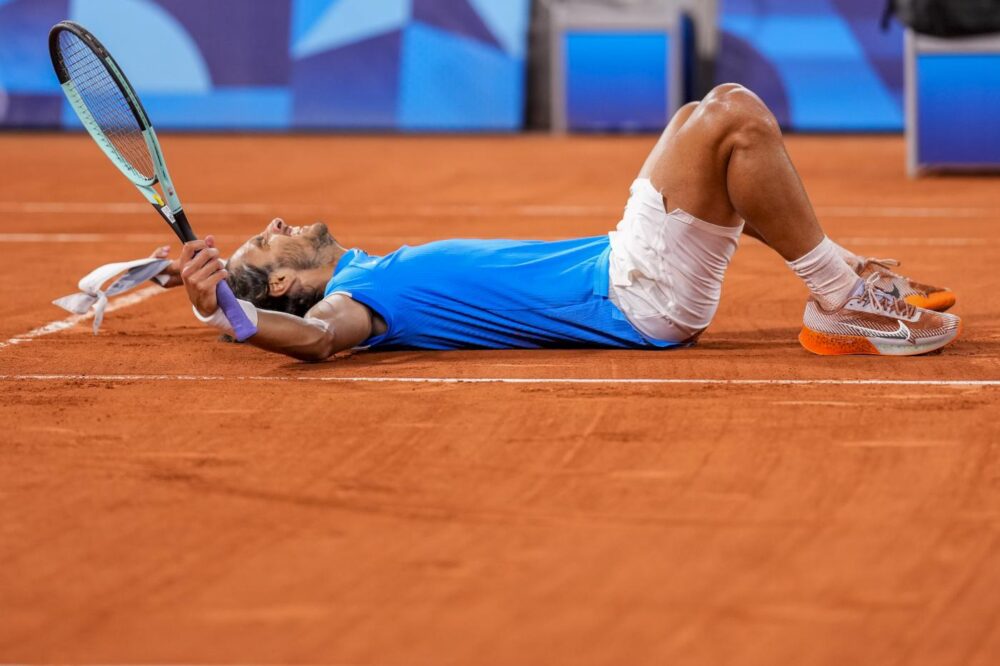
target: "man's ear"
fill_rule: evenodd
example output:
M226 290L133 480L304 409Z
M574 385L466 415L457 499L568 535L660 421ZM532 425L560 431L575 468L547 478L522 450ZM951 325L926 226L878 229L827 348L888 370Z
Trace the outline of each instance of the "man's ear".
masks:
M268 292L271 297L279 297L285 295L294 284L297 278L296 273L293 269L287 268L280 268L272 270L268 279Z

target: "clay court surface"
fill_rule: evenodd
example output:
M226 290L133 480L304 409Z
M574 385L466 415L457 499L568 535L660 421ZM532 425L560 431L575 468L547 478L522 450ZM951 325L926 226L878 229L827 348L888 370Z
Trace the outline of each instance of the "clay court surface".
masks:
M71 327L51 304L97 264L136 258L175 238L85 136L2 135L0 197L0 662L443 664L993 664L1000 653L1000 282L1000 189L996 180L972 177L905 180L901 137L790 137L790 149L830 236L865 254L898 258L914 278L955 288L966 334L940 355L905 359L812 357L795 342L806 292L776 254L746 239L729 271L719 316L696 348L669 352L557 351L365 353L312 366L223 342L195 321L182 291L142 288L125 297L95 338L86 319ZM196 231L216 234L227 251L279 214L293 225L323 219L342 243L378 253L450 236L556 238L604 233L615 224L651 138L166 136L163 141L169 164Z

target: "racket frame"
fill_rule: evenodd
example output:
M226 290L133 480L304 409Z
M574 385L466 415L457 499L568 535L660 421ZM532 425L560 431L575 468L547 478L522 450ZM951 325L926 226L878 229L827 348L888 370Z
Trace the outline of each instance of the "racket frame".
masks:
M196 239L184 214L182 205L174 187L155 131L142 104L127 77L109 52L97 38L80 24L67 20L54 25L49 34L49 47L54 67L64 93L84 127L113 164L128 178L159 214L171 227L183 243ZM57 54L60 50L58 39L61 31L67 31L73 34L92 50L111 77L115 81L140 129L152 163L154 174L146 178L127 162L102 131L80 94ZM156 185L160 186L161 192L157 191Z

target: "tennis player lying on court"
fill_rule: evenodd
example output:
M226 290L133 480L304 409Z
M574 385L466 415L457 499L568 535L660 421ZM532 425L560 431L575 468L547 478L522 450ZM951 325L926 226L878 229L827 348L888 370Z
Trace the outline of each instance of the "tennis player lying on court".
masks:
M806 349L817 354L916 355L940 349L959 336L960 318L942 312L956 301L951 291L919 284L888 270L895 262L861 258L826 238L786 151L775 119L756 94L731 83L716 87L702 102L686 105L674 116L633 183L625 212L615 231L602 236L549 242L504 240L445 240L414 247L405 246L383 257L339 246L322 223L297 228L277 219L239 248L225 265L211 239L185 244L179 271L199 319L228 331L228 323L217 307L216 284L225 279L259 330L248 342L261 348L306 360L320 360L349 348L392 349L526 348L592 346L654 350L693 343L709 324L718 306L723 279L742 232L757 237L781 255L810 291L799 340Z

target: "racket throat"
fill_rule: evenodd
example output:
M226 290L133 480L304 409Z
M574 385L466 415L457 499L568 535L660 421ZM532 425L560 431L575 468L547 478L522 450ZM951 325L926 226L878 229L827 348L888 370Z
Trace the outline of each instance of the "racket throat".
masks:
M183 210L179 210L173 213L175 231L180 238L185 242L196 240L196 237L192 230Z
M152 204L165 219L171 224L176 224L176 218L169 205L168 205L157 195L156 197L157 201Z

